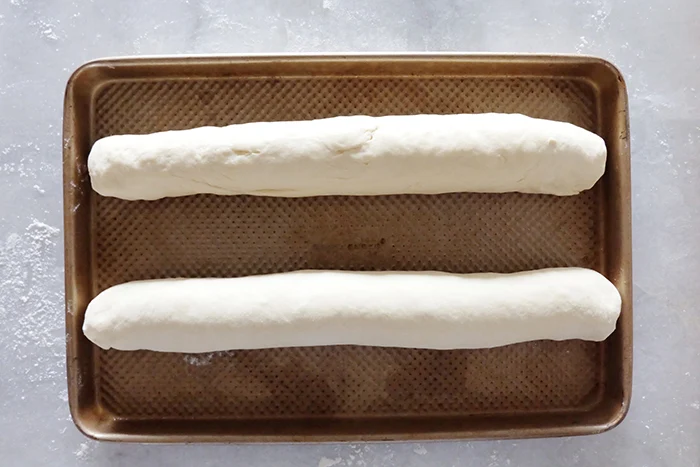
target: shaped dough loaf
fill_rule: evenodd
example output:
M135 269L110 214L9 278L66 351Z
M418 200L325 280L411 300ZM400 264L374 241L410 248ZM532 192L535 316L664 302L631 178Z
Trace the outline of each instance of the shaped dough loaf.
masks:
M207 127L142 135L111 136L96 141L89 156L88 165L93 189L102 195L132 200L147 200L204 193L227 195L241 194L292 197L327 195L374 195L412 193L429 194L453 192L513 192L573 195L592 187L605 171L606 145L599 136L571 124L532 118L516 114L458 114L369 117L365 116L340 117L308 121L248 123L223 127Z
M581 339L601 341L614 331L621 307L621 299L616 287L596 271L578 268L557 268L509 274L454 274L435 272L372 272L304 271L236 278L174 279L139 281L118 285L101 292L88 306L83 329L86 336L99 347L126 350L145 349L174 352L201 352L238 349L348 344L439 349L485 348L541 339Z

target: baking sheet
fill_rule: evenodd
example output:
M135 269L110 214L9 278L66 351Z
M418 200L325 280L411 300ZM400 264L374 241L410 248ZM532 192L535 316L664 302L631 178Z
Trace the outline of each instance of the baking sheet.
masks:
M304 441L522 437L595 433L616 425L627 411L631 384L631 276L629 156L626 92L618 71L602 60L584 57L442 56L220 57L103 60L80 68L68 83L64 123L67 318L69 398L75 423L90 437L124 441ZM87 341L80 330L88 300L105 288L131 280L170 277L227 277L305 269L488 271L507 272L557 266L578 266L596 269L613 281L623 295L623 312L616 331L605 343L539 341L493 349L448 351L342 346L219 352L189 355L148 352L103 351ZM604 136L610 154L606 174L593 189L572 198L543 195L471 193L361 197L276 198L204 195L137 202L102 197L91 191L85 165L91 143L104 136L256 121L296 120L355 114L373 115L466 112L514 112L573 123Z

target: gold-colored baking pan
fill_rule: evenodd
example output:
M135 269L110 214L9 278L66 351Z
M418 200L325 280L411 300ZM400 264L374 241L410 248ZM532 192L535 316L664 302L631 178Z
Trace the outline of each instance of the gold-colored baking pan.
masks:
M69 398L73 419L86 435L103 440L151 442L215 441L219 442L385 440L558 436L597 433L615 426L627 413L631 387L632 329L629 129L626 89L619 71L603 60L586 57L502 55L363 55L359 56L239 56L107 59L88 63L74 73L67 85L64 120L64 185L67 349ZM624 301L616 332L603 343L539 341L492 349L446 351L345 346L267 349L192 355L166 353L105 351L93 346L80 331L89 299L107 287L130 280L171 277L224 277L307 269L487 271L507 272L558 266L582 266L602 271L618 288ZM520 194L458 194L355 197L278 198L204 195L136 202L102 197L92 191L85 164L91 145L103 136L255 121L294 120L356 114L468 113L473 112L514 112L572 123L602 135L610 153L605 175L593 189L572 197Z

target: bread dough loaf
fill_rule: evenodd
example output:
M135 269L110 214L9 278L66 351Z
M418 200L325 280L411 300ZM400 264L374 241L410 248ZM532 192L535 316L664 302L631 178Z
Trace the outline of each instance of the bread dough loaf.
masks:
M509 274L453 274L437 272L372 272L304 271L236 278L174 279L139 281L117 285L102 292L88 305L83 328L85 335L99 347L126 350L146 349L173 352L200 352L239 349L347 344L438 349L485 348L541 339L563 340L568 339L604 340L614 330L621 306L621 299L616 287L596 271L578 268L557 268Z
M310 121L249 123L224 127L207 127L142 135L111 136L96 141L89 156L88 165L93 189L102 195L128 199L154 199L203 193L226 195L242 194L293 197L325 195L371 195L413 193L431 194L453 192L513 192L573 195L592 187L605 171L606 145L599 136L568 123L536 119L516 114L459 114L370 117L366 116L340 117Z

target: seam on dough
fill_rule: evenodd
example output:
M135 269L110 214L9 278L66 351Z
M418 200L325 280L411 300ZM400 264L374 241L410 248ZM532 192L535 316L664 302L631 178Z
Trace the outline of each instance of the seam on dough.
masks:
M245 157L256 156L260 155L261 151L259 150L240 150L232 148L231 147L231 152L236 156L241 157Z
M180 180L184 180L198 184L204 185L230 194L233 190L230 188L225 188L221 186L209 183L209 182L199 180L189 177L184 177L173 173L168 174Z
M227 175L224 170L221 170L218 174L218 175L231 182L235 184L236 184L236 180L235 180Z
M354 145L341 149L333 151L328 145L324 143L324 145L330 152L335 153L335 156L342 156L352 152L353 153L357 153L366 146L373 141L374 135L378 128L377 126L364 132L367 138L367 139L355 145Z
M537 158L534 164L527 168L525 172L522 177L518 179L516 183L519 185L524 181L527 180L534 171L538 170L542 162L542 158Z
M374 133L377 131L378 127L376 125L373 129L369 130L368 135L368 139L365 143L369 143L373 141L374 137Z

